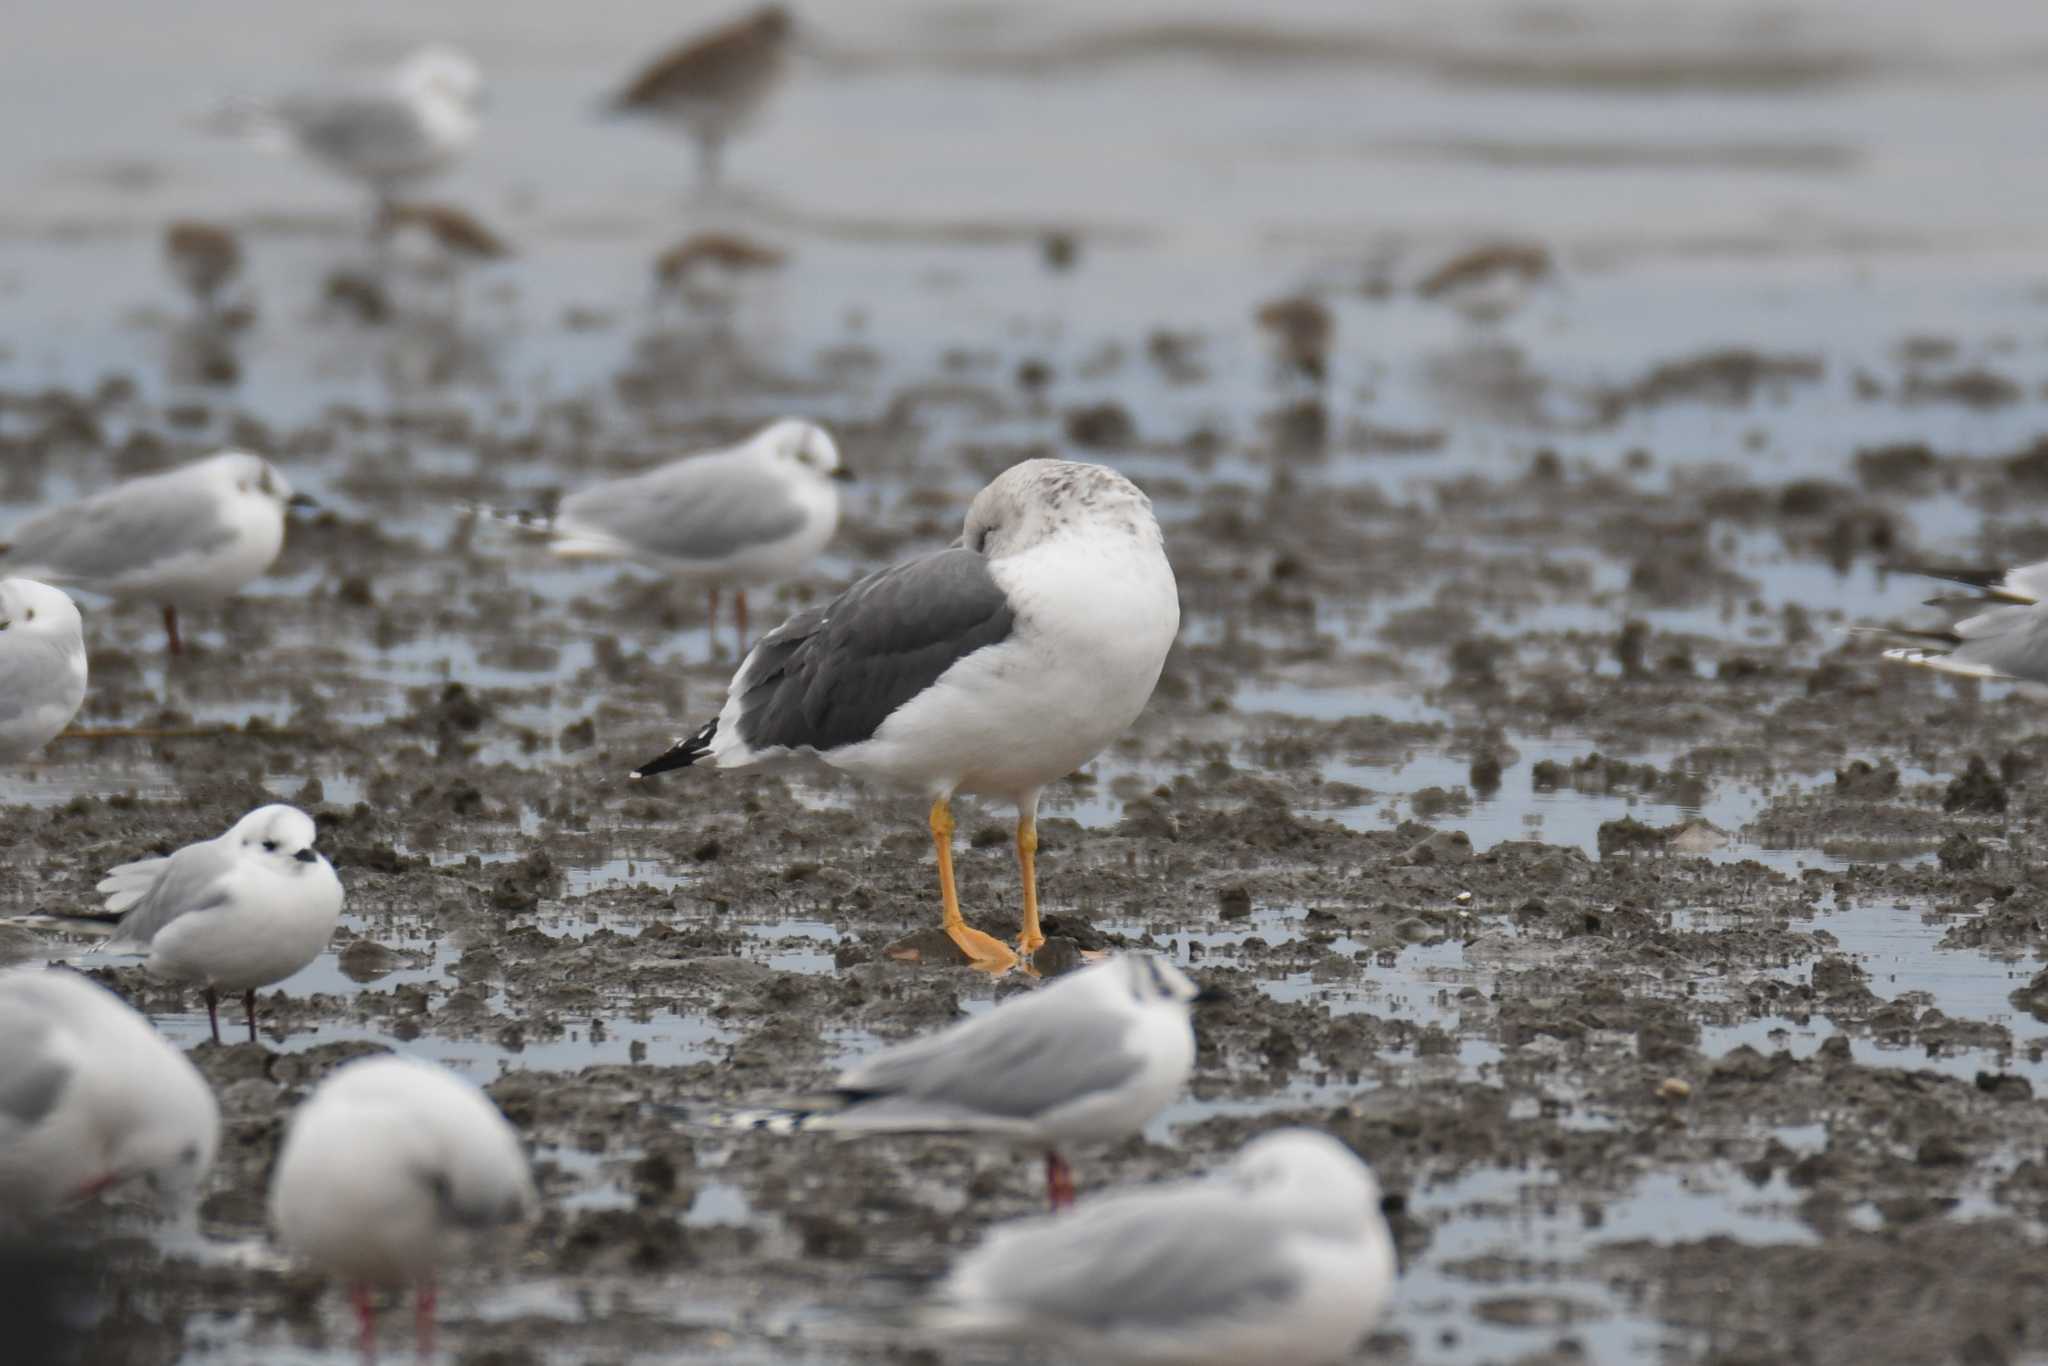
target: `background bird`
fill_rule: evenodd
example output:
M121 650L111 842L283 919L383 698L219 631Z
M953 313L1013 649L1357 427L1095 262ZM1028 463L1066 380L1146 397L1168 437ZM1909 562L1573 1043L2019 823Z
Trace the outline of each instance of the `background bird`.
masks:
M343 889L331 865L314 847L317 830L311 816L281 803L254 809L220 837L184 847L171 855L119 865L97 885L108 911L126 913L100 950L145 952L145 969L157 977L202 986L214 1043L220 1042L217 1009L220 993L242 993L250 1042L256 1042L255 989L294 976L315 959L331 939L343 900Z
M164 237L164 255L168 266L183 288L192 295L205 315L212 316L217 312L219 292L241 272L243 257L239 239L232 230L222 225L194 220L179 220L167 226Z
M0 761L18 760L37 750L64 730L81 707L89 676L80 615L69 597L57 588L26 578L0 578Z
M634 772L639 778L705 761L724 769L810 756L849 773L910 787L926 795L938 864L944 932L970 963L989 971L1005 971L1018 959L1002 942L964 924L953 877L951 798L958 792L982 792L1013 801L1024 905L1019 950L1028 957L1043 945L1036 884L1036 806L1042 788L1088 761L1136 718L1152 694L1179 625L1178 590L1148 498L1128 480L1103 466L1041 459L1014 465L975 496L954 546L866 577L829 603L798 614L763 638L741 664L718 716Z
M709 189L718 184L725 141L748 124L784 77L794 24L786 9L771 4L716 30L685 42L643 69L612 102L612 112L650 117L679 127L698 145L700 188Z
M655 567L676 578L705 585L709 595L706 639L714 642L721 588L733 587L737 647L744 652L750 632L745 585L799 575L834 536L841 512L838 484L851 478L829 433L811 422L784 418L735 446L672 461L636 475L602 484L564 496L552 517L525 513L486 513L546 540L554 554L565 557L627 558Z
M1048 1199L1055 1209L1074 1202L1073 1174L1062 1150L1073 1143L1109 1141L1135 1134L1183 1092L1195 1060L1191 1009L1205 995L1174 966L1151 954L1131 953L1067 974L1040 988L926 1038L884 1050L841 1072L830 1093L792 1105L720 1111L710 1122L727 1127L787 1132L975 1134L1045 1150Z
M178 609L215 603L232 596L269 569L282 549L287 506L308 504L265 459L232 450L157 474L130 480L76 502L49 509L17 525L0 546L0 568L17 575L71 586L119 600L136 599L160 603L171 654L182 653Z
M0 1096L0 1225L34 1223L71 1203L135 1181L144 1181L165 1204L189 1203L212 1165L219 1141L219 1113L213 1094L192 1064L118 997L74 971L18 968L0 974Z
M1288 1129L1258 1137L1222 1174L1106 1197L1058 1218L1029 1220L998 1229L960 1262L943 1285L925 1320L939 1337L963 1341L990 1339L1045 1344L1091 1362L1189 1366L1318 1366L1348 1359L1390 1299L1397 1261L1376 1181L1367 1166L1335 1139L1314 1130Z
M273 1171L270 1217L287 1249L350 1284L366 1357L375 1347L374 1287L415 1287L416 1337L422 1360L432 1356L438 1268L461 1250L468 1238L519 1223L534 1213L538 1196L517 1134L489 1099L470 1083L437 1064L414 1058L381 1055L348 1063L326 1078L294 1116Z

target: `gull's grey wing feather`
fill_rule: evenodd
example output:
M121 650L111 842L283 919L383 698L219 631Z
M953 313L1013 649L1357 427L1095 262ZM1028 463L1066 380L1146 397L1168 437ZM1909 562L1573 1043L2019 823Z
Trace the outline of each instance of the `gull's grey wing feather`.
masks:
M731 451L679 460L632 477L595 486L563 498L556 519L557 535L572 542L581 537L617 542L621 553L636 553L670 560L716 562L750 548L781 541L804 527L805 514L784 483L746 452Z
M763 638L748 657L732 689L739 705L738 737L756 752L781 747L824 751L869 739L890 715L972 653L1008 639L1014 623L1014 610L983 556L957 546L867 576L831 602L798 614Z
M1956 623L1952 630L1961 640L1950 653L1952 659L1986 667L2012 678L2048 683L2048 607L2015 605L1994 608Z
M205 553L232 540L235 530L222 518L219 504L206 488L187 479L150 475L80 501L41 513L15 528L1 559L9 571L56 581L101 587L185 556Z
M235 855L231 849L213 840L184 847L171 856L155 881L117 925L106 947L146 947L169 923L183 915L214 909L226 902L227 892L221 884L234 867Z
M404 165L420 156L428 140L415 110L395 94L360 93L287 99L277 106L279 114L308 154L346 166Z
M0 1035L7 1043L0 1051L0 1141L34 1127L55 1105L73 1075L74 1067L49 1049L57 1028L49 1013L55 1005L34 989L34 983L17 979L0 998Z
M38 644L34 647L12 650L0 655L0 730L21 721L31 712L39 710L62 698L75 675L70 661L54 648Z
M1130 1022L1118 1014L1081 1007L1043 991L939 1034L887 1049L843 1072L836 1084L849 1101L847 1108L820 1121L825 1128L1027 1129L1047 1112L1126 1085L1144 1069L1144 1059L1127 1045Z
M110 869L96 886L95 891L106 894L102 907L109 913L118 914L126 911L149 892L170 862L168 855L129 862Z
M1204 1322L1278 1311L1297 1295L1302 1273L1288 1249L1290 1227L1280 1218L1244 1207L1242 1196L1185 1187L1109 1199L1094 1207L997 1232L954 1273L945 1291L964 1311L989 1310L1024 1323L1065 1324L1095 1333L1200 1332Z

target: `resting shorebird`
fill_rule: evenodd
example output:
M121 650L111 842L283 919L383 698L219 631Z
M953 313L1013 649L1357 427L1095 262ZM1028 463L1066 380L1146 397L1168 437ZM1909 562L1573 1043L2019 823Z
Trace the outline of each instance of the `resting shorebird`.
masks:
M0 762L26 757L63 731L81 707L87 683L87 661L79 613L69 597L57 588L26 578L0 578Z
M700 185L708 189L718 182L724 141L749 123L783 77L794 24L787 10L772 4L712 32L682 44L648 66L611 102L613 112L649 116L681 127L698 144Z
M268 462L252 454L226 452L160 473L133 479L79 501L42 512L15 527L0 549L0 570L119 599L138 599L160 603L171 654L182 653L177 609L226 600L269 569L282 549L287 507L310 505L312 500L296 494Z
M702 762L724 769L807 755L852 774L916 788L929 799L946 934L976 967L999 972L1017 961L1005 944L964 924L953 877L951 797L963 791L1007 798L1017 806L1016 846L1023 886L1022 951L1028 956L1042 945L1035 870L1037 800L1043 787L1084 764L1135 720L1152 694L1180 621L1176 584L1148 498L1125 477L1098 465L1037 458L1007 469L974 498L954 546L868 576L829 603L800 613L761 639L742 663L718 716L634 773L639 778Z

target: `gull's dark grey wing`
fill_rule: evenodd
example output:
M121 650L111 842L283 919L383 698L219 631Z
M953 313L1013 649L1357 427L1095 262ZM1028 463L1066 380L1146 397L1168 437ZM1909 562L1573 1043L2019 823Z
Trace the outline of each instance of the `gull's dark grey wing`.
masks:
M906 1130L1027 1129L1047 1112L1129 1084L1143 1069L1145 1059L1128 1046L1129 1017L1061 999L1057 993L1043 990L935 1035L887 1049L843 1072L835 1085L849 1103L845 1109L820 1120L820 1127Z
M1011 604L983 556L958 546L870 575L828 604L802 612L760 640L734 683L740 740L756 751L780 748L826 751L869 739L888 716L972 653L1007 639L1015 622Z
M1281 1218L1242 1207L1241 1197L1185 1187L1110 1199L1094 1207L997 1232L948 1280L946 1296L969 1312L983 1308L1023 1323L1070 1326L1092 1333L1201 1334L1205 1324L1280 1313L1299 1292L1302 1273L1288 1249L1289 1227Z
M50 1049L56 1033L50 1013L56 1006L35 989L35 983L17 977L0 996L0 1098L0 1141L35 1127L53 1109L74 1074L74 1066Z
M718 561L746 549L783 540L804 527L806 515L785 484L747 453L739 450L675 461L637 476L600 485L563 498L555 519L555 534L569 544L613 542L612 553L650 555L681 561Z
M417 156L425 135L417 114L408 103L392 94L362 93L297 98L279 103L278 112L308 154L343 164L364 164L383 161L403 161Z
M234 867L234 851L212 840L180 848L167 862L151 887L120 920L105 947L146 947L165 927L180 916L214 909L226 903L227 891L221 884Z
M95 586L117 581L126 575L148 571L187 556L205 553L233 540L233 528L222 518L219 503L205 488L172 473L135 480L74 504L56 507L15 527L0 558L9 571L37 578Z

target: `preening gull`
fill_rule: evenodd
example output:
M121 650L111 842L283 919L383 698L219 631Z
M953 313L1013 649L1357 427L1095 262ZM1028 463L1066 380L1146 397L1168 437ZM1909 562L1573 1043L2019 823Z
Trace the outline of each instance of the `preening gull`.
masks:
M317 831L311 816L289 805L273 804L253 810L222 836L184 847L171 855L119 865L97 885L109 912L126 913L100 950L146 952L145 970L168 980L202 985L214 1041L220 1042L217 1009L220 993L242 993L251 1043L256 1042L255 989L287 979L311 963L331 939L343 900L343 888L327 859L314 848Z
M1049 1200L1056 1209L1073 1202L1073 1177L1061 1149L1074 1143L1116 1140L1137 1132L1183 1092L1196 1054L1189 1012L1203 993L1177 968L1149 953L1128 953L1076 971L929 1037L884 1050L842 1072L828 1094L785 1107L724 1110L711 1119L720 1126L786 1132L971 1134L1045 1150Z
M63 731L82 705L87 679L87 662L79 613L69 597L57 588L26 578L0 578L0 762L24 758Z
M282 548L287 505L308 505L268 462L254 455L229 451L159 473L130 480L82 500L43 511L17 526L0 546L0 569L114 598L161 603L171 653L182 652L176 610L223 601L269 570Z
M270 1195L271 1219L289 1250L350 1284L366 1356L375 1346L374 1286L416 1287L416 1332L423 1360L432 1354L437 1269L472 1237L527 1220L537 1206L536 1190L516 1132L483 1092L456 1074L426 1060L386 1055L349 1062L326 1078L294 1116L275 1168Z
M71 970L17 968L0 973L0 1078L0 1227L14 1217L30 1223L71 1203L133 1180L145 1181L164 1204L189 1203L215 1158L220 1120L213 1094L192 1064L117 996Z
M718 717L635 771L639 778L704 761L725 769L808 755L855 775L915 787L929 799L946 933L976 967L999 972L1017 961L1005 944L964 924L953 879L951 798L962 791L1008 798L1018 807L1016 843L1023 886L1022 952L1028 956L1042 945L1035 872L1037 797L1044 786L1084 764L1138 717L1158 680L1180 620L1176 584L1148 498L1122 475L1093 464L1037 459L1011 467L975 496L954 546L866 577L827 604L800 613L762 638L743 661Z
M546 538L557 556L632 559L707 586L710 595L707 634L715 633L720 587L733 585L740 652L745 650L749 627L744 585L799 575L831 540L841 515L838 483L852 479L831 436L818 424L785 418L766 427L736 446L680 458L631 477L600 484L565 496L551 519L523 513L490 514Z
M717 184L725 140L750 122L784 75L793 26L789 13L779 5L769 5L711 32L685 42L647 66L611 103L614 113L647 116L676 125L697 142L700 186L707 189Z
M1929 604L1968 612L1945 630L1924 631L1895 628L1861 628L1880 636L1917 642L1884 650L1886 659L1966 677L2021 680L2048 683L2048 607L2042 604L2048 590L2048 561L2018 567L1983 570L1912 569L1903 571L1961 584L1976 590L1975 594L1931 599Z
M1087 1361L1191 1366L1315 1366L1347 1359L1390 1298L1397 1263L1377 1184L1367 1166L1335 1139L1314 1130L1288 1129L1258 1137L1220 1174L1099 1199L1073 1213L1001 1227L955 1267L928 1313L927 1324L942 1338L1048 1342Z

